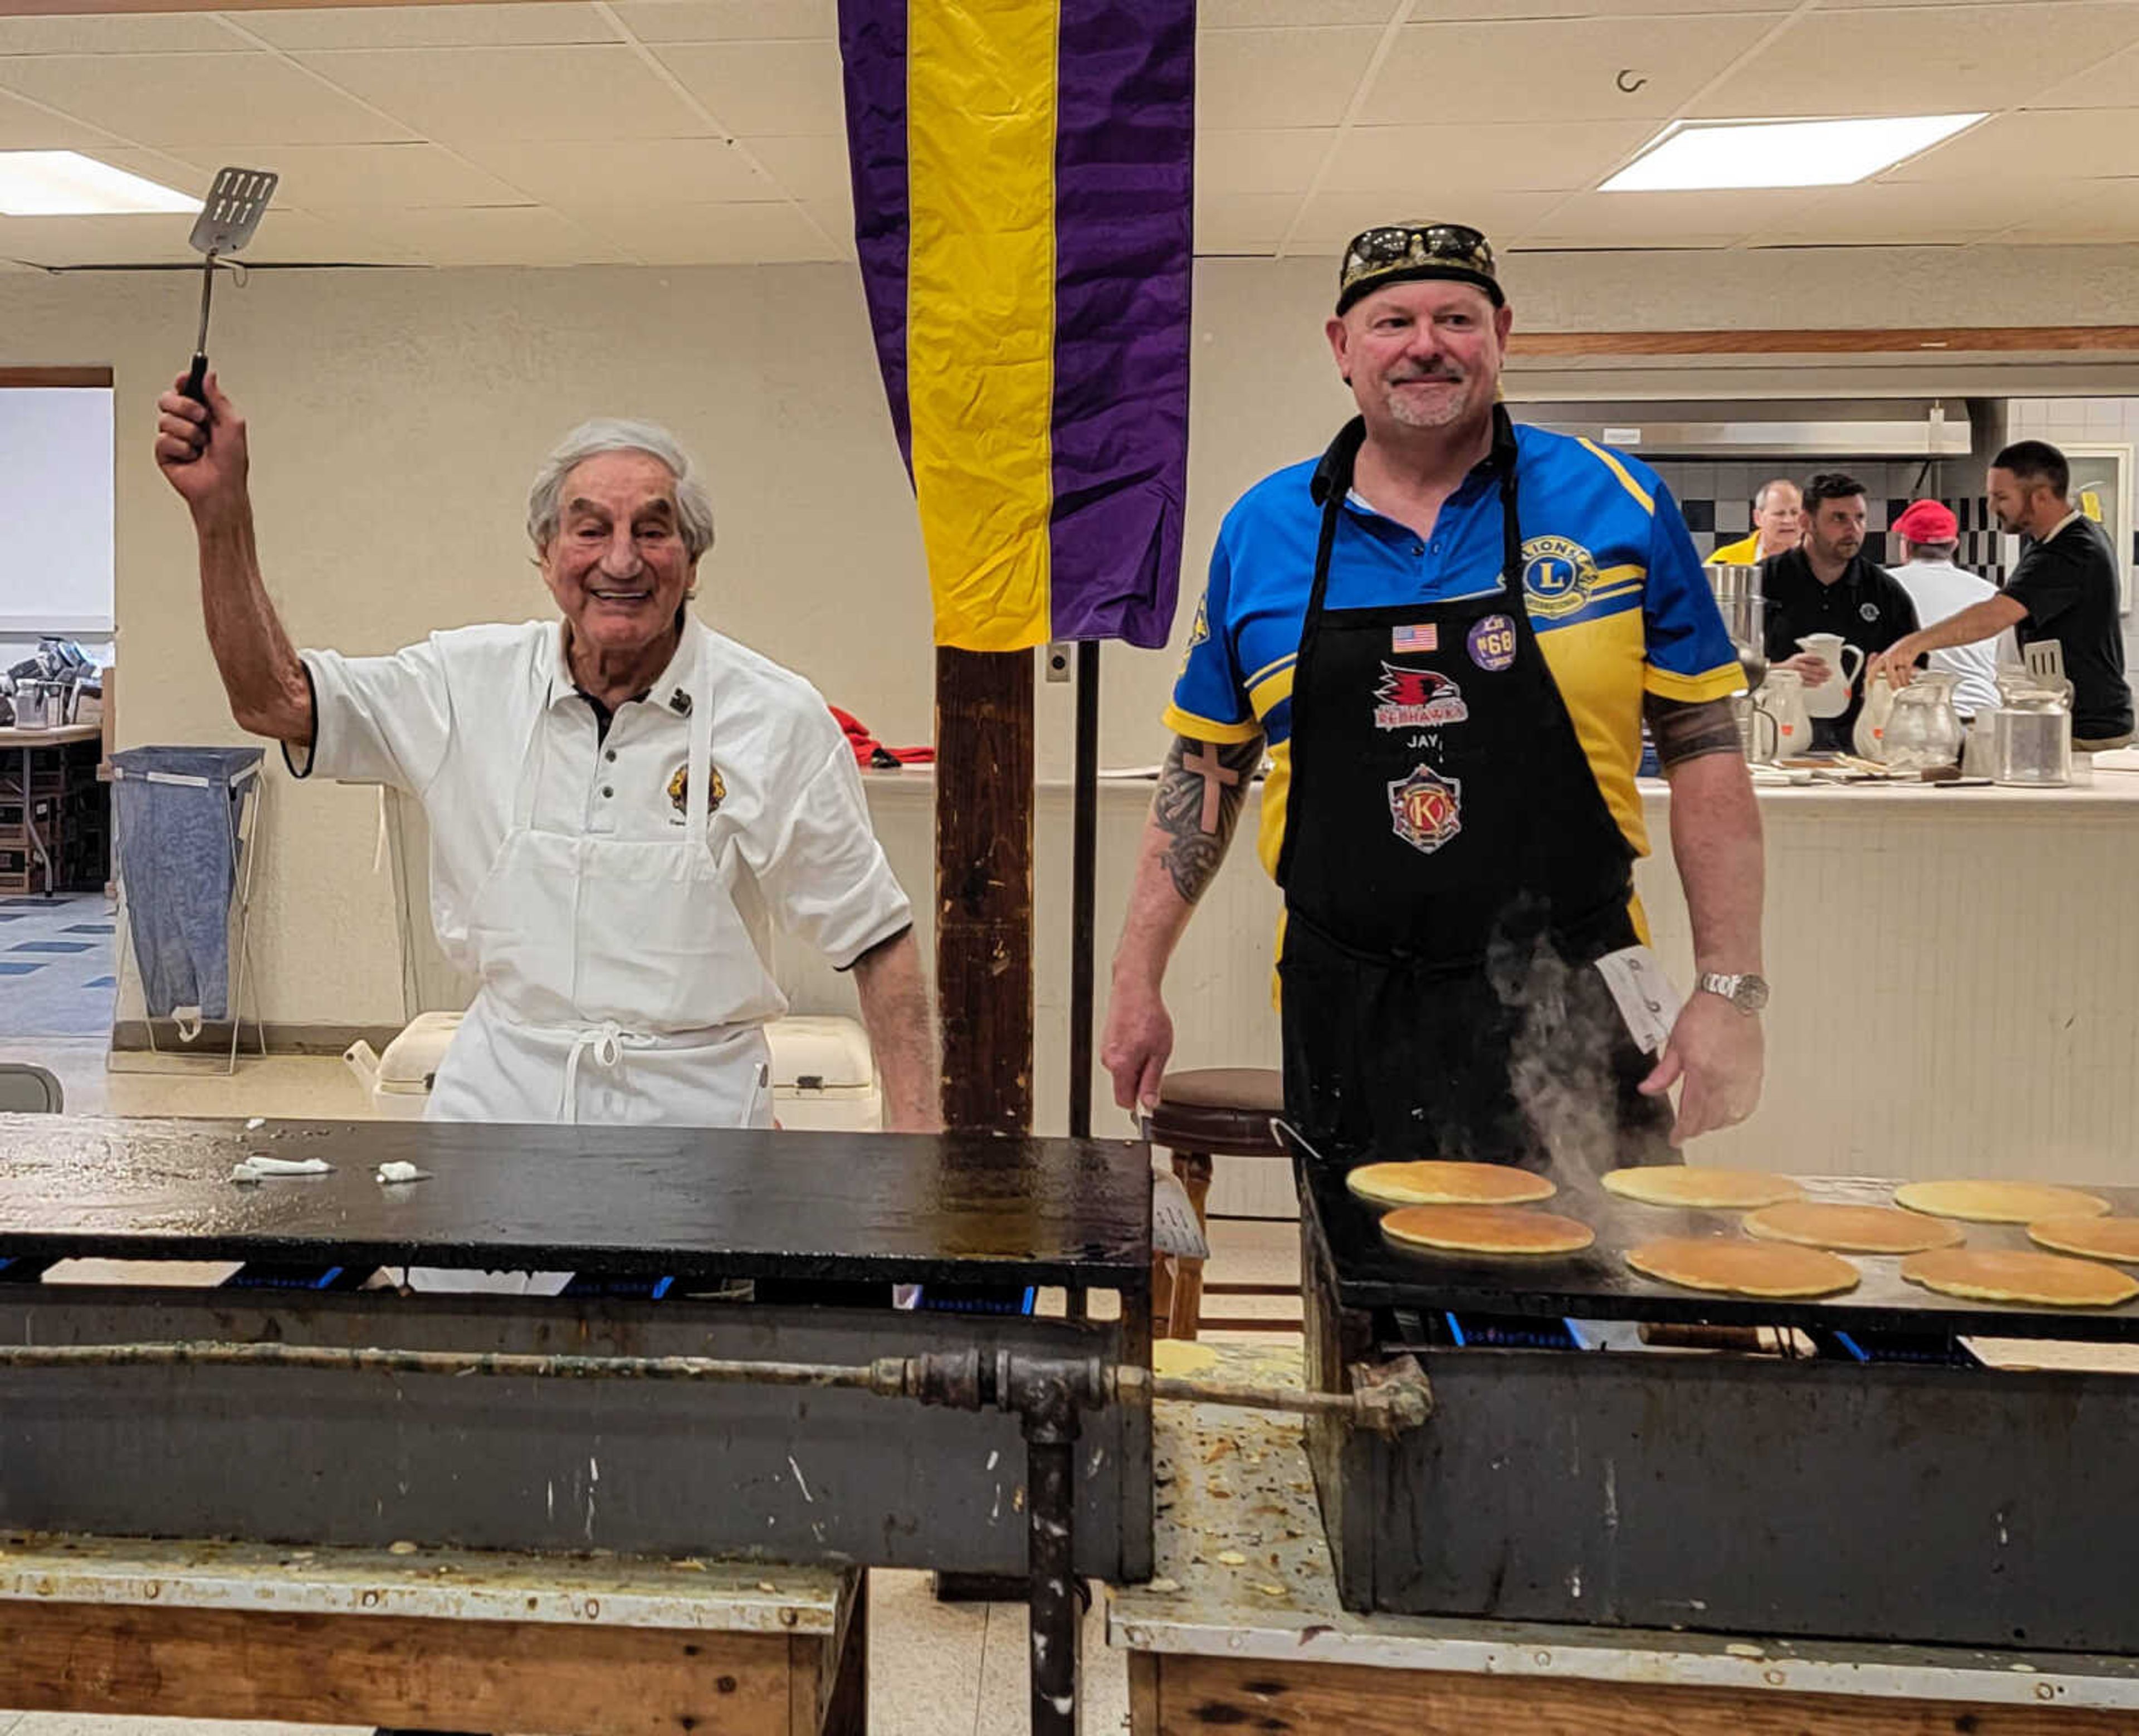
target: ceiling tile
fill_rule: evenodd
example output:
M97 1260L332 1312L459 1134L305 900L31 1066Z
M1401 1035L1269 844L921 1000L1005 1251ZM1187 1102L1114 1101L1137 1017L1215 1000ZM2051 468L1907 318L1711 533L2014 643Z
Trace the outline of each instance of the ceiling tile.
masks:
M12 96L0 90L0 150L79 150L98 152L110 142L110 135L66 118L35 103ZM0 61L0 84L6 81L6 63Z
M750 40L835 40L838 33L837 0L618 0L613 9L629 31L645 42L707 42Z
M2030 102L2041 92L2139 37L2139 4L2066 0L2058 5L1921 6L1803 14L1770 45L1700 101L1693 113L1704 117L1794 116L1999 110Z
M34 265L200 262L188 244L186 223L168 214L61 218L0 218L0 255ZM198 282L190 293L197 307Z
M1759 228L1789 220L1809 204L1808 194L1799 189L1667 193L1583 194L1570 199L1523 237L1523 246L1534 249L1553 246L1652 248L1658 246L1711 246L1730 244Z
M409 137L405 130L382 119L271 55L256 52L180 55L50 56L0 61L0 84L140 144L175 146L218 140L237 145L384 141Z
M1388 196L1375 194L1323 192L1308 202L1290 244L1292 253L1336 254L1353 235L1364 228L1391 219ZM1504 246L1551 209L1559 197L1550 194L1497 193L1466 199L1461 212L1446 213L1485 231L1499 245Z
M1440 122L1505 122L1512 110L1555 122L1600 120L1660 120L1672 114L1758 40L1774 20L1769 13L1696 17L1543 20L1492 23L1432 23L1407 26L1379 71L1358 119L1370 125L1413 125L1429 114ZM1621 74L1639 87L1630 94L1618 87Z
M1345 135L1324 184L1326 189L1412 195L1414 204L1435 204L1448 184L1469 190L1575 190L1588 189L1657 130L1649 120L1490 125L1354 127Z
M1386 24L1397 9L1399 0L1199 0L1197 21L1199 31L1295 27Z
M1978 240L2039 213L2053 210L2069 195L2063 183L2038 179L1919 184L1876 181L1835 189L1806 190L1801 208L1755 228L1754 241L1762 243L1938 245Z
M595 141L570 144L531 142L469 145L470 158L510 183L524 196L557 207L599 207L612 201L628 205L765 200L781 198L781 189L755 170L747 154L717 139Z
M2139 104L2139 46L2106 56L2095 65L2044 92L2038 101L2039 106L2048 108L2132 108Z
M1214 194L1300 194L1307 190L1337 134L1336 128L1199 132L1196 140L1195 186Z
M1279 194L1206 194L1199 189L1195 204L1193 248L1200 255L1273 253L1300 207L1298 196Z
M764 42L665 46L656 50L658 58L731 133L774 135L840 134L844 125L841 64L836 44L828 42Z
M1995 116L1959 136L1911 159L1879 177L1882 182L1973 182L1986 179L2139 174L2139 113L2105 110L2025 110Z
M275 195L275 207L438 207L524 204L529 196L434 145L421 142L384 145L275 146L262 159L281 177ZM203 185L218 166L241 159L250 147L187 146L185 158L203 172Z
M568 213L578 217L587 227L650 265L724 264L837 259L844 250L836 232L826 236L795 204L784 202L644 206L611 204Z
M851 261L857 257L854 231L854 218L850 204L810 201L805 203L805 208L821 228L834 239L839 259Z
M301 62L432 139L448 144L482 141L601 140L690 137L706 134L705 123L627 47L584 46L392 51L330 51L300 56Z
M627 251L545 206L516 206L380 213L372 210L322 213L327 219L344 221L372 243L404 249L423 262L436 266L554 266L631 262Z
M1372 27L1224 30L1202 34L1197 42L1197 101L1198 125L1213 130L1334 126L1344 119L1383 32Z
M2139 243L2139 177L2079 183L2076 197L2063 207L2019 225L2007 238L2020 242L2055 242Z
M234 15L232 23L284 50L438 47L611 42L617 36L593 5L544 0L544 3L389 5L245 12Z
M806 201L846 199L850 196L851 181L846 138L843 131L837 134L776 137L746 136L737 141L767 169L785 192Z
M228 51L242 47L242 42L212 15L174 14L0 17L0 56L63 53Z

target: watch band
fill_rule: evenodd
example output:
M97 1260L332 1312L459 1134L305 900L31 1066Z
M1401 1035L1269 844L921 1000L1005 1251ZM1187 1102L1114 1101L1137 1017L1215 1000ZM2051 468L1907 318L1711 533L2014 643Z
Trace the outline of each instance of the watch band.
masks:
M1770 988L1764 978L1754 973L1729 974L1705 972L1697 979L1696 988L1721 997L1747 1017L1759 1013L1768 1004Z

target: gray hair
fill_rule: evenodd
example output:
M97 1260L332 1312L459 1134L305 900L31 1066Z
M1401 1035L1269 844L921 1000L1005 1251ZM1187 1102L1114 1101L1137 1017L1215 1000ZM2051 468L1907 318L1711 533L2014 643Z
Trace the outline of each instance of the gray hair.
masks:
M690 454L668 430L649 422L617 419L596 419L583 423L568 433L543 462L530 488L526 525L536 549L545 548L557 530L564 483L573 469L586 460L611 452L630 451L645 453L663 464L674 478L679 527L688 552L694 562L712 547L714 540L714 517L711 497Z
M1755 510L1765 510L1769 493L1779 487L1799 488L1797 483L1790 478L1775 478L1762 484L1754 496L1753 503Z

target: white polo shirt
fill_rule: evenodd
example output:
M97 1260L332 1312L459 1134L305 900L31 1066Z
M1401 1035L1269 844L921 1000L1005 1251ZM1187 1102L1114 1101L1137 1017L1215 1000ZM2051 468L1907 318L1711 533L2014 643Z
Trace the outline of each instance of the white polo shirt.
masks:
M683 643L645 699L620 706L604 739L563 659L561 622L536 621L448 630L389 656L350 658L329 650L301 653L315 698L316 733L311 753L288 755L295 775L390 783L422 801L432 832L431 911L443 949L462 970L476 969L468 939L470 911L512 824L520 779L539 767L531 823L536 831L633 840L679 836L686 822L680 794L689 747L690 707L711 705L714 801L707 847L735 849L759 911L738 899L760 944L760 982L734 984L730 1022L776 1018L786 1006L765 964L761 915L815 946L839 969L911 924L911 906L875 839L854 753L820 694L804 678L688 618Z
M1913 559L1889 569L1915 603L1921 625L1927 629L1999 593L1988 581L1946 560ZM2000 659L2018 662L2009 630L1986 640L1931 651L1928 666L1955 676L1955 707L1964 719L1996 708L2001 702L1995 683Z

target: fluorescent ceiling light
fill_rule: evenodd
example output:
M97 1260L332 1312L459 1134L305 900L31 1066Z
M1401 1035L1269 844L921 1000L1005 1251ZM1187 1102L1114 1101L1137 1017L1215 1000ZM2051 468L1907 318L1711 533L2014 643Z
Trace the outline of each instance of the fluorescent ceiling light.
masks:
M149 213L179 213L198 211L202 200L74 152L67 151L0 151L0 216L58 216Z
M1632 164L1603 184L1604 192L1809 187L1850 184L1875 174L1984 119L1982 112L1931 115L1813 120L1686 122L1667 132Z

